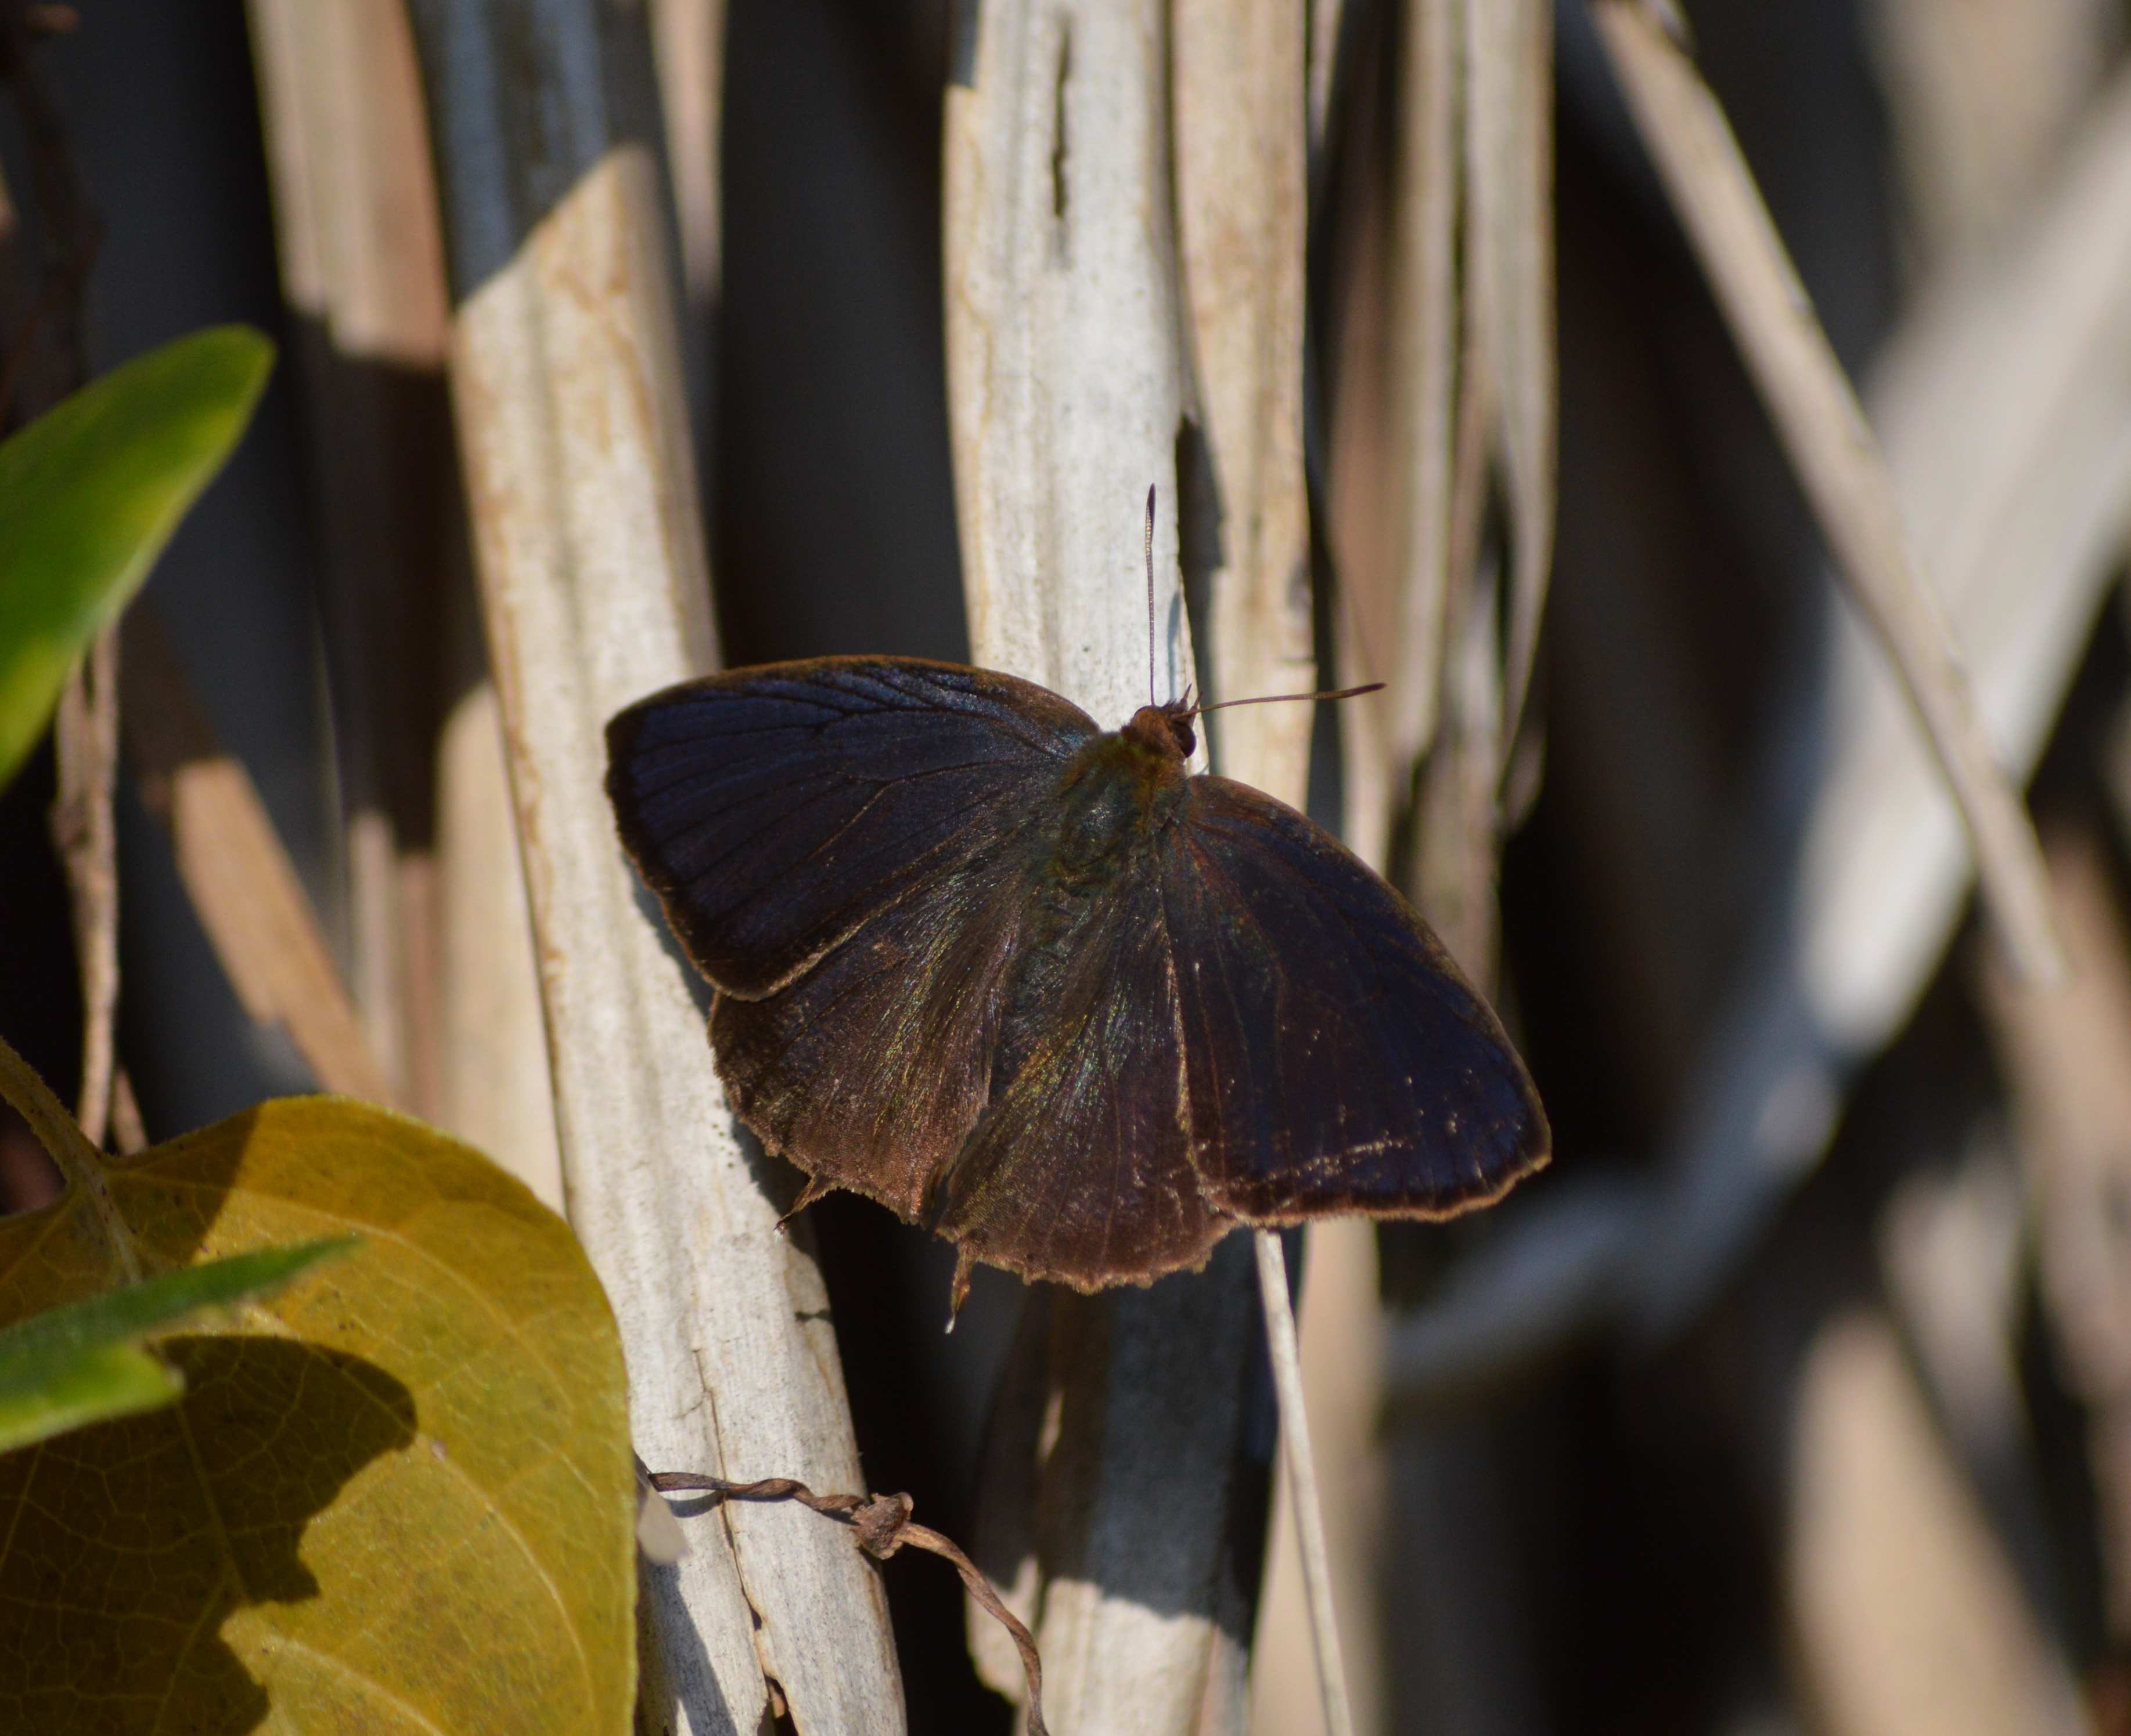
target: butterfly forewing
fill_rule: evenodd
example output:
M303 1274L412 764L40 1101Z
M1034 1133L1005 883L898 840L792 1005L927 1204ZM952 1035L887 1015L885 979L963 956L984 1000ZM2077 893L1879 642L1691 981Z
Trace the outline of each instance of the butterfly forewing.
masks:
M1005 977L1018 945L1027 880L1025 838L1011 830L985 849L928 880L867 921L787 988L759 1001L721 995L712 1013L711 1035L719 1070L736 1111L769 1146L807 1170L818 1184L856 1190L914 1220L932 1175L959 1151L986 1103Z
M1056 780L1060 765L1096 728L1083 712L1046 690L1006 675L912 659L836 658L750 668L681 685L629 707L608 725L609 789L625 844L695 962L722 992L753 998L773 992L884 906L996 841L1003 816L1017 815Z
M1166 922L1176 971L1195 1161L1212 1203L1243 1220L1279 1222L1339 1210L1421 1217L1444 1216L1491 1199L1547 1158L1549 1131L1531 1083L1494 1016L1409 906L1379 878L1308 819L1250 787L1216 777L1193 779L1182 815L1161 853Z

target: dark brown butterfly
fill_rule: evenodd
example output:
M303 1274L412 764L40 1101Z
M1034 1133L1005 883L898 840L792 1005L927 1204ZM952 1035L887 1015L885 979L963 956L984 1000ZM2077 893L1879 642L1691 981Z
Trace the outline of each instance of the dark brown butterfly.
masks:
M958 1244L957 1301L972 1259L1089 1290L1200 1265L1228 1230L1345 1212L1433 1219L1488 1203L1548 1159L1550 1136L1534 1088L1496 1019L1406 900L1305 816L1244 784L1188 771L1195 707L1149 705L1111 734L1057 694L1012 676L919 659L839 657L741 669L674 686L620 712L608 726L608 788L625 844L689 954L718 990L710 1022L717 1066L738 1116L811 1178L801 1203L836 1187L859 1192Z

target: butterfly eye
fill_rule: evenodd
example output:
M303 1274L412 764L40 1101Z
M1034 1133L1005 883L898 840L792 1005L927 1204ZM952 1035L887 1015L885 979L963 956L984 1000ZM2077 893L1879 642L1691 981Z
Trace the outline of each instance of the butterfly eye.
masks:
M1183 700L1171 701L1156 709L1169 738L1181 757L1189 758L1196 748L1196 735L1192 724L1198 709L1191 696L1188 693Z

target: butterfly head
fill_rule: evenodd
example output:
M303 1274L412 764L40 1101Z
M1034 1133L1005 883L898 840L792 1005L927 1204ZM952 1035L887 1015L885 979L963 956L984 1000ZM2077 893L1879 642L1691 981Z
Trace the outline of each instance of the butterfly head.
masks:
M1128 739L1165 758L1187 761L1197 747L1193 723L1197 708L1185 701L1173 701L1164 705L1140 707L1121 733Z

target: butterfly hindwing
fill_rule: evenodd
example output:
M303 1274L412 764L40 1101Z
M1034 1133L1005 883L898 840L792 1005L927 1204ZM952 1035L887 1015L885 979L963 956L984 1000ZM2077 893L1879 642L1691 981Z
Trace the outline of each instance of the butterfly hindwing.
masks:
M1200 1265L1231 1225L1211 1209L1192 1167L1175 995L1156 865L1148 853L1046 935L1038 914L1029 921L998 1039L993 1101L939 1184L936 1227L973 1258L1086 1290Z
M725 993L756 998L775 992L879 911L996 842L1002 825L1022 813L1096 727L1078 708L1040 686L1003 674L906 658L831 658L746 669L683 684L630 706L608 725L608 787L625 844L697 967Z
M1303 815L1252 788L1221 777L1198 777L1160 854L1166 931L1173 953L1195 1160L1211 1203L1250 1222L1287 1222L1329 1212L1440 1217L1492 1199L1546 1160L1549 1133L1535 1090L1498 1022L1410 907L1353 855Z
M1018 950L1027 878L1020 838L1011 833L992 847L938 874L870 917L788 987L759 1001L719 995L711 1020L716 1061L735 1111L771 1147L809 1172L818 1184L856 1190L914 1220L932 1175L960 1150L987 1102L1006 975Z

